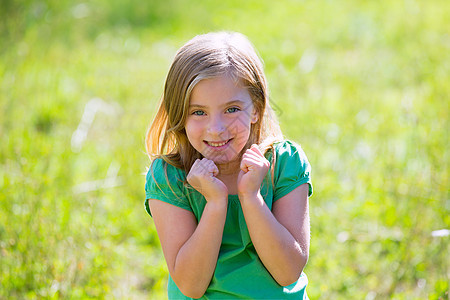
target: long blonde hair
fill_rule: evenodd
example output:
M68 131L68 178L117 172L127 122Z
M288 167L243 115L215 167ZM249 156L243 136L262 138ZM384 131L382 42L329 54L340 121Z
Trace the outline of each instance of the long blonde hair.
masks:
M263 64L249 40L243 34L232 32L217 32L196 36L179 49L170 68L166 80L163 94L155 117L147 132L146 139L146 149L151 159L160 157L169 164L182 169L187 173L197 158L202 158L201 154L192 147L186 134L185 127L191 93L196 84L202 80L216 77L228 74L239 80L248 91L258 114L258 121L252 125L251 132L246 148L253 144L258 144L264 153L270 148L274 142L283 138L278 122L269 102L267 82L263 70Z

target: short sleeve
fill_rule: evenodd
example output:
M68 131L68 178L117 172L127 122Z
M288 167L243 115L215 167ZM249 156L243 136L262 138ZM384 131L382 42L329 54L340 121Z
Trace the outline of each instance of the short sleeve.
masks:
M146 176L145 193L146 197L145 202L145 208L148 214L151 216L150 210L147 199L156 199L190 211L192 212L189 202L184 193L184 182L182 174L182 171L170 165L163 160L159 158L154 160L149 169Z
M311 167L305 154L301 147L295 143L290 141L284 141L274 145L274 150L276 157L274 172L274 201L275 201L286 195L302 184L308 183L309 187L308 195L311 196L313 192L311 177Z

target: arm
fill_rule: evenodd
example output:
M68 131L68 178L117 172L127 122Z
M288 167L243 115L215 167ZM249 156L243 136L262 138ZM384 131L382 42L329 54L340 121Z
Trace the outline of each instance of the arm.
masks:
M195 161L187 177L187 182L204 196L207 202L199 222L192 213L186 210L161 201L150 199L149 204L171 277L182 293L190 298L200 298L205 292L209 285L217 263L227 211L228 197L228 191L226 185L215 177L219 172L216 166L212 161L205 159Z
M285 196L279 199L274 204L271 212L259 193L254 197L242 198L241 203L245 218L252 241L261 260L274 279L282 286L286 286L295 282L299 277L308 260L309 248L310 229L308 207L308 184L303 184Z
M214 272L222 239L223 229L226 217L226 202L221 205L218 203L207 203L199 223L191 212L164 202L150 199L149 204L168 267L169 272L172 278L182 293L188 297L199 298L203 295L209 285Z
M241 171L238 178L238 191L240 201L251 239L260 258L266 268L272 276L280 285L285 286L292 284L298 279L308 259L309 245L309 239L308 184L303 184L275 202L271 212L260 194L260 185L270 166L257 146L252 146L243 156L241 163Z

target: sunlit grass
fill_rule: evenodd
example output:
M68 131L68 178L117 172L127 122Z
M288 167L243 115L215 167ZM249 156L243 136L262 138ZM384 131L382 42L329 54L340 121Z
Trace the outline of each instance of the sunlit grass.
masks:
M167 70L176 49L195 34L224 29L241 31L252 40L265 62L272 103L276 106L284 134L302 145L313 167L314 194L310 203L312 235L310 259L305 270L309 278L308 292L311 299L357 299L392 298L399 299L448 298L450 266L448 262L449 236L432 236L433 231L450 228L448 133L450 38L448 31L449 4L445 1L419 2L412 1L344 2L338 1L214 2L193 6L186 1L142 2L99 1L82 3L66 1L7 3L8 13L1 11L0 91L0 298L159 298L164 296L167 272L152 221L144 212L144 174L148 165L144 144L144 135L162 91ZM79 148L72 147L72 136L79 126L87 103L96 98L102 99L113 111L97 111Z

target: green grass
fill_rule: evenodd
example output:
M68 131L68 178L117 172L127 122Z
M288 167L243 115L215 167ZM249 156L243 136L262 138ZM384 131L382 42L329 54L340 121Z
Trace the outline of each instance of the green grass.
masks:
M0 298L164 298L167 272L153 223L144 210L144 174L149 163L145 154L144 135L162 91L166 73L177 48L196 34L222 29L241 31L253 42L264 60L271 93L285 135L301 144L312 163L314 191L310 206L312 232L310 258L305 271L309 278L308 292L311 299L448 299L450 237L432 237L432 231L450 228L448 133L449 127L450 64L449 1L206 1L193 5L186 1L118 1L94 0L86 2L60 1L4 1L0 18ZM96 96L115 108L112 113L98 112L79 151L72 151L71 139L80 122L86 104ZM108 170L117 172L117 186L80 193L80 184L106 178Z

